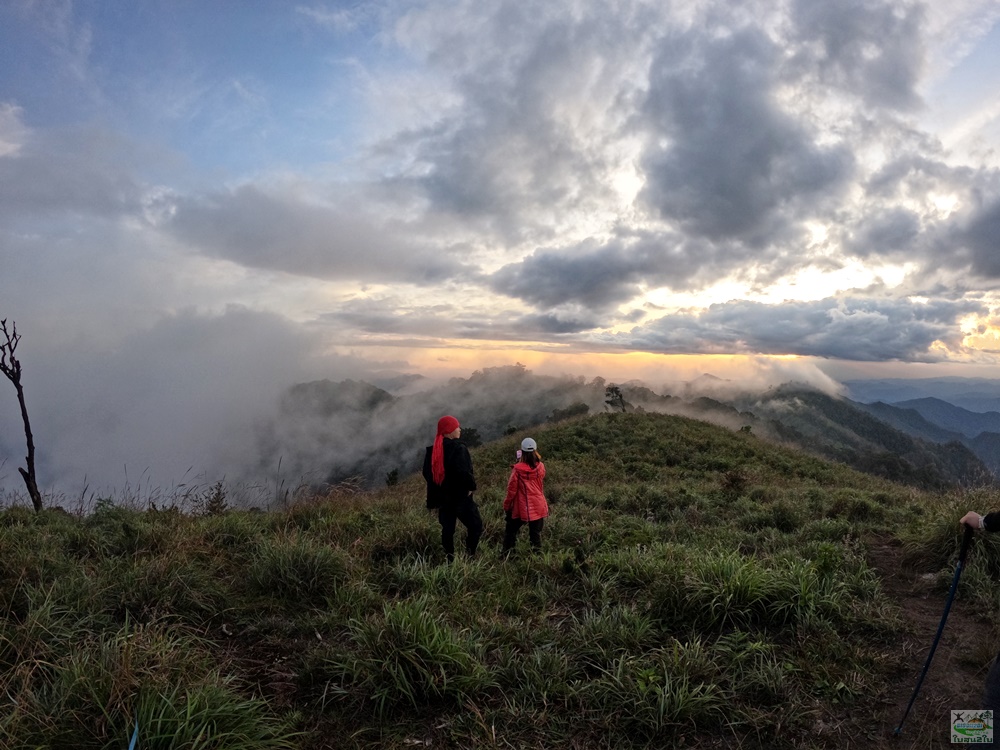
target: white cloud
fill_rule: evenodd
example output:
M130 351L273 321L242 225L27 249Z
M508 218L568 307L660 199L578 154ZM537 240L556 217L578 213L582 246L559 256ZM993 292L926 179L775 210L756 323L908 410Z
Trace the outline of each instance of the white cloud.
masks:
M297 13L311 20L321 27L340 33L350 32L355 30L362 25L372 20L378 9L378 3L370 1L358 4L348 8L340 7L330 7L326 4L300 5L294 9Z
M0 158L16 154L20 149L28 133L28 129L22 121L23 109L11 103L0 103Z

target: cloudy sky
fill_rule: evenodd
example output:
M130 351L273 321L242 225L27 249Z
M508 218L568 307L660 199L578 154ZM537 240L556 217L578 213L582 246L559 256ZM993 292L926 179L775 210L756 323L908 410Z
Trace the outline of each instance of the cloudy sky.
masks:
M17 322L29 404L48 471L60 481L168 481L211 454L243 450L220 437L248 432L252 407L268 404L292 381L394 372L468 374L479 367L520 361L539 371L670 380L664 372L740 377L741 370L863 375L997 375L1000 251L1000 2L984 0L929 3L874 0L694 1L373 0L369 2L8 0L0 5L0 316ZM0 408L0 485L13 486L23 452L13 388L2 388Z

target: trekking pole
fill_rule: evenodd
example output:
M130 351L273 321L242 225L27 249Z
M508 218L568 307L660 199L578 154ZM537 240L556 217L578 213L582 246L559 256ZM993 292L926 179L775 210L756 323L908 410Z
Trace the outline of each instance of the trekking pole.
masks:
M941 637L965 562L975 532L974 528L966 524L965 530L953 579L944 610L934 641L929 652L924 666L905 712L899 724L894 731L894 736L900 735L905 721L914 703L927 672Z

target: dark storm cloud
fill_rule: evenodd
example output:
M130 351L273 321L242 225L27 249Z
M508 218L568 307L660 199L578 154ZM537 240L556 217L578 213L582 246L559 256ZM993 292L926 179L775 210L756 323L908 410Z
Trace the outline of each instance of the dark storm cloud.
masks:
M905 153L891 159L870 177L864 184L865 191L870 197L892 200L902 198L910 187L936 187L941 185L964 184L975 178L975 174L967 168L952 168L939 159L912 153ZM921 143L919 147L933 151Z
M985 313L987 308L976 302L937 300L924 304L906 300L882 300L858 297L806 302L787 302L776 306L741 300L713 305L700 314L684 313L668 315L628 333L600 336L599 341L655 352L676 353L751 353L810 356L861 361L937 361L944 357L930 348L940 341L953 353L961 349L960 319L970 313Z
M663 218L677 223L688 232L714 240L738 238L754 246L767 245L769 235L782 231L786 222L806 218L812 201L832 198L852 172L853 157L845 147L819 147L804 127L774 102L780 52L764 34L750 29L721 38L664 37L650 69L649 92L642 111L649 131L648 144L641 163L647 180L640 197Z
M504 266L490 277L490 287L496 291L544 308L550 308L565 304L578 304L595 311L604 311L633 299L646 286L652 287L681 285L698 271L699 264L709 262L712 256L696 243L683 243L680 237L665 234L661 236L645 235L638 238L617 238L602 244L595 241L587 241L578 246L558 249L539 249L521 261Z
M975 216L966 229L960 233L960 239L966 250L971 269L975 273L988 278L1000 278L1000 199L985 208Z
M912 211L899 207L893 207L881 214L870 216L860 222L850 243L848 249L860 257L877 256L886 256L910 249L920 231L920 217Z
M940 273L966 273L988 278L1000 274L995 258L996 206L1000 206L1000 173L994 170L955 166L946 162L940 152L919 139L898 156L889 160L860 186L865 190L862 213L839 226L843 251L863 259L882 259L892 262L905 262L917 265L910 282L918 285L930 283ZM951 280L957 295L970 288L970 281Z
M471 312L451 303L428 306L408 306L400 300L377 300L365 299L346 302L335 311L319 315L318 322L323 325L335 327L352 333L357 332L375 336L391 335L396 342L410 336L415 341L431 332L442 340L449 338L481 340L493 339L522 340L536 340L549 335L572 334L600 327L608 322L595 316L593 311L570 305L558 311L544 314L526 313L515 310L495 309L492 317L486 318L477 310Z
M619 241L606 245L587 243L580 247L555 250L539 250L521 261L504 266L491 277L491 285L494 290L542 307L551 307L573 301L601 309L627 301L636 295L645 276L654 270L650 252L637 253Z
M607 326L610 320L593 315L591 311L579 310L574 312L525 315L518 323L518 328L529 334L554 335L574 334Z
M188 197L177 200L164 227L201 252L249 266L329 279L396 280L420 284L444 280L467 270L461 261L448 259L443 251L424 246L406 237L405 233L384 227L358 207L349 204L335 208L309 203L297 198L270 194L255 186L245 186L232 191L206 196Z
M835 3L824 0L796 0L791 6L795 40L804 43L796 58L800 64L806 62L817 67L821 81L859 97L870 107L909 110L921 103L916 91L924 55L921 33L925 10L920 4L909 6L864 0L841 0Z

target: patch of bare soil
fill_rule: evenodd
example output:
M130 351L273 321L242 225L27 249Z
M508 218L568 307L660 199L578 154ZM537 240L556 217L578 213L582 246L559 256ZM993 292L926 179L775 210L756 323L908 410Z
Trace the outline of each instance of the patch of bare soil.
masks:
M918 569L906 562L897 542L872 542L868 561L882 577L884 594L899 603L907 625L899 638L900 668L880 696L874 696L869 707L855 706L849 719L842 728L845 748L886 747L901 750L954 747L950 742L951 710L980 709L984 682L997 645L993 640L993 629L989 620L996 613L976 611L963 597L960 586L949 612L942 635L916 699L898 735L894 731L900 724L922 672L942 619L948 596L932 574ZM974 545L969 555L976 554Z

